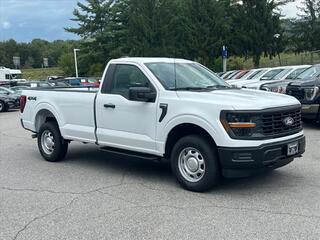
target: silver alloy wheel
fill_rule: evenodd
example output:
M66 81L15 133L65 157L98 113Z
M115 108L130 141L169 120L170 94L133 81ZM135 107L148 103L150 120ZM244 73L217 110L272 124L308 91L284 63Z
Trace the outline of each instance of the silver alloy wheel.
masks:
M194 148L189 147L184 149L180 152L180 153L178 161L178 167L181 174L187 181L192 182L196 182L200 181L203 177L205 173L205 161L200 151Z
M44 130L41 136L41 145L43 150L46 154L51 155L54 150L55 145L54 140L54 138L52 132L48 130Z

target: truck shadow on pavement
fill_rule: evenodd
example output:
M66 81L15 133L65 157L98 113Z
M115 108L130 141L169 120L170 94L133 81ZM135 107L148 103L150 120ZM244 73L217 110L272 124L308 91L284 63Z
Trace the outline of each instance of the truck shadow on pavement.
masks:
M102 169L106 171L106 174L111 173L120 176L126 173L126 181L130 182L138 180L139 181L148 184L163 186L164 185L169 188L179 189L180 188L171 172L170 164L167 162L154 162L142 159L130 157L126 157L101 151L96 146L88 145L84 146L71 144L66 160L62 163L75 166L74 167L88 168L94 171ZM295 181L304 177L296 174L299 174L297 172L293 172L283 167L283 168L243 178L228 179L222 178L221 184L208 192L214 194L218 193L241 194L241 192L254 192L256 193L268 191L279 191L284 188L294 187L300 184Z
M307 129L316 130L320 130L320 123L316 122L303 122L303 128Z

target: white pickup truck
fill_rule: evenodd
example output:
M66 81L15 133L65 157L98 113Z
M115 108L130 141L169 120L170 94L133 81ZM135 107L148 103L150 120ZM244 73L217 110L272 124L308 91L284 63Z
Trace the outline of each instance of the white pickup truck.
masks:
M294 97L261 91L232 88L207 68L195 62L179 59L157 58L123 58L110 61L104 72L100 89L74 88L53 88L29 90L23 91L21 98L21 123L24 128L33 132L33 137L37 137L40 153L47 161L58 161L64 158L71 141L96 144L104 150L154 160L166 159L170 160L173 172L181 185L188 190L197 191L205 191L218 183L221 176L230 177L242 177L257 172L280 167L286 165L305 151L305 139L301 123L301 105Z

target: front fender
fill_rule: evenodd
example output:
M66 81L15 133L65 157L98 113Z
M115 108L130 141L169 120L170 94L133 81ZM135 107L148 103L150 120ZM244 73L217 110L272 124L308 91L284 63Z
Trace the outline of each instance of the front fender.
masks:
M162 142L161 146L159 150L163 153L165 152L165 145L168 138L169 134L173 128L174 129L177 126L183 124L193 124L198 126L205 130L213 139L215 142L218 138L218 133L219 131L218 126L222 126L220 122L215 123L211 123L206 120L206 119L200 117L200 116L189 114L185 114L187 115L179 115L172 119L170 119L159 134L159 138L160 142Z

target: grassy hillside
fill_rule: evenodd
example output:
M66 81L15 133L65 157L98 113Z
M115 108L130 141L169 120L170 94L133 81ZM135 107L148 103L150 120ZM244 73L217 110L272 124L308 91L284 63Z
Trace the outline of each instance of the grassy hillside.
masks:
M56 75L62 76L64 75L63 71L59 68L40 68L38 69L22 69L23 78L27 79L28 80L46 80L48 76L58 76Z
M271 59L268 57L262 57L260 63L260 67L275 67L280 66L297 65L312 64L316 64L320 63L320 52L316 52L312 55L309 53L303 53L299 54L291 53L284 53L280 54L280 61L278 56L275 57ZM230 57L228 60L228 69L232 70L233 69L250 69L254 67L254 65L251 58L247 59L242 58L238 57Z

